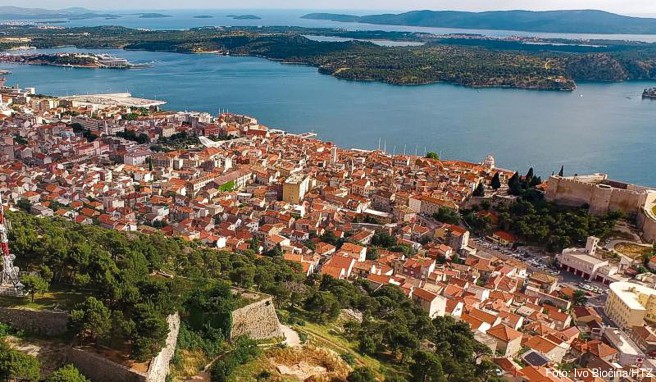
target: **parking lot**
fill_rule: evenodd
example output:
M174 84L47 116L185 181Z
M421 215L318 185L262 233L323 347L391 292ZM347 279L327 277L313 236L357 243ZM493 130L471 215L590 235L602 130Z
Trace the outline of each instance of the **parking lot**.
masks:
M560 274L560 270L553 265L553 258L547 254L528 248L521 248L513 249L502 246L498 244L487 241L481 238L474 238L470 244L470 245L479 250L484 251L503 259L510 258L514 258L523 261L529 266L529 270L533 272L540 271L548 273L554 276L558 276Z
M569 287L575 290L583 290L586 294L588 301L587 305L597 308L602 308L605 304L608 288L607 286L600 283L584 280L580 277L566 271L562 271L555 266L553 256L549 255L538 249L527 247L512 249L487 241L482 238L475 238L470 242L470 246L489 253L502 259L513 258L517 259L526 263L530 272L544 272L557 277L560 287Z

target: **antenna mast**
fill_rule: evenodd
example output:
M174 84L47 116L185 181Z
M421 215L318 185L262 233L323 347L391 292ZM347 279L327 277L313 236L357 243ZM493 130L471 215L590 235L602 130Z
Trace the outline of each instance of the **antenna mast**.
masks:
M16 256L10 253L8 241L8 231L10 224L6 219L4 213L4 208L0 195L0 251L2 255L2 264L3 268L0 277L0 294L8 294L22 296L23 294L23 284L20 283L19 274L19 269L12 264Z

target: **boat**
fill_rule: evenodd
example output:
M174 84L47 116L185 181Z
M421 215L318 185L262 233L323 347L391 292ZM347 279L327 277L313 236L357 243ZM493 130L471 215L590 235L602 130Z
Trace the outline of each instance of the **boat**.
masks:
M645 98L650 99L656 99L656 87L652 88L645 89L642 95L642 98L645 99Z

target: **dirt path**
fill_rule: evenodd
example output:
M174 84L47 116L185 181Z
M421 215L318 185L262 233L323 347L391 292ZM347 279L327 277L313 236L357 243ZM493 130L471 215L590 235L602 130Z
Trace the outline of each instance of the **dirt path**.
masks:
M293 347L300 346L301 342L299 334L294 330L290 327L285 325L281 325L281 328L283 333L285 337L283 344L288 345L286 346Z

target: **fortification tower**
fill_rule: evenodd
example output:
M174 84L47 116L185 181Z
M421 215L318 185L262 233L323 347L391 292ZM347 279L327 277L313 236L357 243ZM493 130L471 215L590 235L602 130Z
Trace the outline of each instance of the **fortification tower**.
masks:
M2 257L2 272L0 275L0 295L8 295L21 296L24 294L23 289L24 287L19 278L19 269L12 264L16 256L10 253L8 236L8 232L10 225L4 214L4 207L0 196L0 250Z

